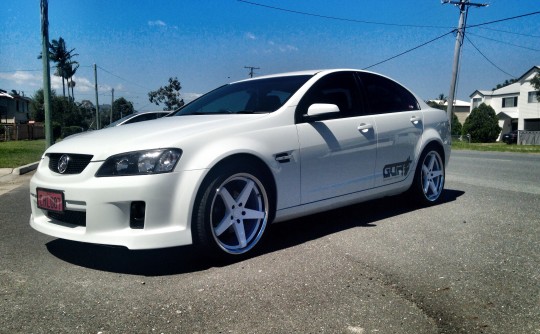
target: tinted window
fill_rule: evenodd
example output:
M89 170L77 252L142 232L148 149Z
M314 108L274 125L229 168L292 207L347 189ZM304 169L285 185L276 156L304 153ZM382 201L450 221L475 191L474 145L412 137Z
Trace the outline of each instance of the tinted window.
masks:
M297 108L297 118L301 121L302 115L306 114L308 109L312 104L319 103L333 104L337 105L340 110L339 117L347 117L362 114L362 105L359 100L359 92L356 80L352 72L339 72L329 74L325 76L312 86L302 99Z
M290 76L253 80L230 84L221 87L202 96L179 110L175 115L216 114L251 113L263 113L272 112L280 108L311 76L303 75L299 76Z
M405 88L391 80L375 74L370 73L360 72L359 74L366 93L370 108L371 113L386 113L403 111L416 110L420 109L419 105L415 97Z

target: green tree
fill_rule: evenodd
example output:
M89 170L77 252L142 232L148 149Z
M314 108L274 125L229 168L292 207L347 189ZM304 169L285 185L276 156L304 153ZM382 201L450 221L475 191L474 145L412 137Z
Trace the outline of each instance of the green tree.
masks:
M462 129L463 127L458 118L454 112L452 112L451 131L451 135L454 136L458 136L462 134Z
M531 84L536 90L536 97L539 102L540 102L540 73L539 71L531 80Z
M497 84L495 88L491 89L494 90L499 89L514 83L518 80L516 79L508 79L503 82L504 83L498 84Z
M180 97L181 84L175 76L175 78L169 77L169 85L161 87L158 90L149 92L148 94L150 102L157 105L164 104L165 106L162 110L176 110L184 105L184 101Z
M74 127L85 129L89 129L89 124L87 110L80 105L75 104L75 103L67 98L61 96L57 96L53 90L51 93L51 119L53 128L53 132L55 139L59 138L65 128ZM33 119L38 122L44 122L44 98L43 89L40 89L34 93L30 106L30 111ZM90 109L90 122L92 119L92 112Z
M31 115L34 120L38 122L44 122L44 94L43 89L38 89L34 94L32 98L30 105L30 109ZM64 104L63 100L66 100L62 97L58 97L55 92L56 91L51 91L51 121L54 123L63 124L64 108Z
M76 49L67 50L65 40L61 37L57 40L53 39L49 46L49 59L56 64L56 70L54 74L62 78L63 92L63 96L66 97L65 90L65 81L72 77L77 69L73 70L73 65L77 65L78 68L78 63L71 58L79 55L72 52ZM42 57L42 53L38 57L40 60Z
M82 100L79 104L78 102L78 107L84 120L85 128L86 129L95 128L95 119L96 109L92 102L89 100Z
M498 119L493 108L483 103L481 105L473 109L463 125L462 132L463 135L471 134L471 142L480 142L484 143L495 142L499 135L502 128L498 124Z
M39 122L44 122L45 118L44 105L44 93L43 89L39 89L33 95L30 103L30 107L31 117L34 121ZM55 92L51 90L51 100L53 100L56 96Z
M451 135L456 136L458 136L462 134L462 124L460 123L458 118L454 112L452 112L451 134ZM447 108L444 104L447 100L444 94L440 94L438 98L442 103L438 103L434 101L428 101L426 102L430 107L447 111Z
M70 127L70 126L86 128L85 123L84 117L80 109L71 99L67 98L60 97L58 102L59 104L59 108L62 113L62 123L63 127Z
M438 99L439 100L440 100L443 105L446 101L447 103L447 99L448 99L443 93L439 94Z
M128 101L123 97L119 97L121 98L117 99L113 102L112 109L112 117L113 121L115 121L123 117L131 114L134 113L134 108L132 102Z
M74 94L75 81L73 81L73 77L79 67L79 66L78 62L74 61L69 62L71 63L66 64L65 71L64 69L64 74L67 80L68 90L68 97L69 95L69 90L71 87L71 98L70 96L71 101L75 101Z

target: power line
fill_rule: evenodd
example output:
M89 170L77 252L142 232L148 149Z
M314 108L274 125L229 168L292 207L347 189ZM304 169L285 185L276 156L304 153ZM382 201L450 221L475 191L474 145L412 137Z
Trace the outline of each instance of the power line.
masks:
M151 89L140 85L136 83L121 77L107 70L100 66L97 66L98 68L107 73L115 77L120 79L137 86L141 88L151 90Z
M453 31L448 32L433 39L417 46L400 53L396 55L379 62L378 62L367 67L363 68L365 70L376 66L396 58L413 51L422 47L438 40L446 36L455 32L455 30L451 30Z
M520 33L503 30L490 28L482 27L480 28L483 29L492 31L499 32L516 35L526 37L536 38L540 38L540 36L527 34Z
M473 25L469 26L466 26L466 28L474 28L482 26L506 21L511 20L528 16L540 14L540 11L536 11L538 12L534 12L520 15L512 17L496 20L478 24Z
M528 50L540 52L540 49L536 49L528 47L518 45L511 43L498 40L486 37L476 34L469 32L468 33L468 34L481 38L492 41L500 43L509 45L520 48Z
M511 74L510 74L502 69L489 59L485 54L481 52L471 40L466 36L465 37L467 40L486 60L487 61L496 68L503 73L513 78L515 78L517 77Z
M391 23L351 19L338 17L318 14L301 11L293 10L280 7L273 6L267 5L245 0L236 0L246 4L257 6L265 8L287 12L302 15L316 17L321 18L347 22L367 24L402 27L423 28L432 28L447 29L452 27L444 26L420 25Z

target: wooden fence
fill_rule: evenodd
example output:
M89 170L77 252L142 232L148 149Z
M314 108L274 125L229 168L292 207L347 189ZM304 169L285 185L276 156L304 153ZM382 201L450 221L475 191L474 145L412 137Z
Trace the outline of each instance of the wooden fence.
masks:
M10 124L8 125L0 125L0 141L8 141L44 139L45 137L45 132L43 124Z

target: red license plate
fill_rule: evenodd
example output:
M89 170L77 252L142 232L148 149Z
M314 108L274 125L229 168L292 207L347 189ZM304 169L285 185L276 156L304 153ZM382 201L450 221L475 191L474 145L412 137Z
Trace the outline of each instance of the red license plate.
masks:
M45 189L37 188L37 204L38 208L51 211L60 212L64 212L64 194L62 191Z

